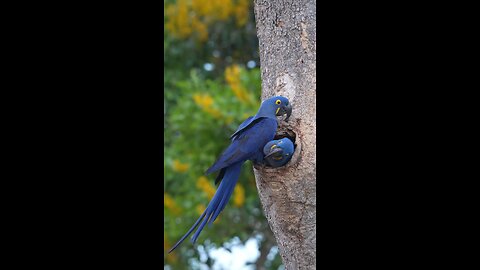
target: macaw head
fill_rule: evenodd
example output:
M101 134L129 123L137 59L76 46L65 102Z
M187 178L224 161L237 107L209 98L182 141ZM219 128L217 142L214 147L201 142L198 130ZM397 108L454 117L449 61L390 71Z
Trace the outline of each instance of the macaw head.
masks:
M292 108L290 104L288 99L282 96L274 96L263 101L259 110L257 114L257 117L269 117L282 116L286 114L287 116L285 119L286 122L290 116L292 112Z
M266 144L263 149L264 157L266 163L273 167L278 167L283 166L290 160L293 155L294 151L294 146L291 140L287 137L277 140L273 140Z

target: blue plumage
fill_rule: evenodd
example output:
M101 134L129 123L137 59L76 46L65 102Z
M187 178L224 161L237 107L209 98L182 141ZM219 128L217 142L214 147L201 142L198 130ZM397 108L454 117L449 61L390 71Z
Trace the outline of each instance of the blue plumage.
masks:
M269 142L264 146L263 151L264 155L265 163L273 167L279 167L283 166L292 158L294 151L294 145L290 139L286 137L278 140L273 140Z
M266 117L271 119L272 115L272 108L274 113L273 117L288 114L284 121L288 121L289 116L291 115L292 109L288 99L284 97L280 96L275 96L264 101L259 109L259 110L255 116L247 118L239 127L235 133L231 135L231 140L239 133L243 130L250 126L255 124L258 119Z
M252 160L257 162L263 160L263 154L262 150L264 145L268 142L273 139L277 129L277 120L274 118L259 118L255 124L244 130L240 133L237 133L230 145L222 154L219 158L206 172L208 174L212 173L221 169L226 168L236 162L241 161Z
M208 174L220 170L216 183L220 182L218 189L204 212L189 230L169 251L169 253L182 243L187 236L200 224L191 241L194 243L207 223L211 225L225 207L229 200L232 194L239 177L242 165L246 160L250 160L254 162L263 162L263 149L265 145L274 138L277 128L277 121L276 116L287 114L287 120L291 113L291 107L288 100L285 97L277 96L268 99L263 102L256 115L245 120L231 137L231 143L218 159L206 172Z

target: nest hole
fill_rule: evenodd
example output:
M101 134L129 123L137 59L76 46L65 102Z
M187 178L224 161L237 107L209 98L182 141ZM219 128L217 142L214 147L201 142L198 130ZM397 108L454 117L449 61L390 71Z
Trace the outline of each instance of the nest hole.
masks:
M281 167L275 168L263 165L254 165L254 168L258 170L259 169L267 173L277 174L280 172L278 171L287 170L292 166L296 166L300 159L302 147L301 139L299 136L297 139L297 134L290 126L280 125L277 130L277 132L274 137L274 140L276 140L287 137L291 140L294 145L294 153L291 160L285 165Z
M281 139L286 137L290 139L294 145L294 149L295 151L297 147L296 138L296 133L292 130L288 128L282 127L280 127L274 137L274 141L275 140Z

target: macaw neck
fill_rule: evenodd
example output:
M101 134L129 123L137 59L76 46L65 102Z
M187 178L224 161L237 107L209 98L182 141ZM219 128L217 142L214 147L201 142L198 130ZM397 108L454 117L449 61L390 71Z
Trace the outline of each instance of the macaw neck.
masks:
M266 108L268 107L261 106L256 115L255 114L255 118L258 118L263 117L276 119L276 117L274 111L273 113L271 108Z

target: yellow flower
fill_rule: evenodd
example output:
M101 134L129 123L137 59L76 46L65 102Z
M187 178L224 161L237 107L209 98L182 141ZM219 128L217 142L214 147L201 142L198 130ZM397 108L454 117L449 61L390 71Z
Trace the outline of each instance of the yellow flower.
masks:
M213 184L204 176L200 176L197 180L197 182L196 186L207 194L208 198L211 199L214 195L216 190Z
M231 85L231 87L234 92L234 93L239 100L243 102L250 102L250 99L248 94L246 90L241 85L237 84L238 85Z
M208 29L206 24L201 21L196 17L193 17L192 20L192 25L195 30L197 34L198 39L200 42L204 42L208 40Z
M225 76L228 83L235 82L238 80L240 73L240 67L237 65L233 65L228 67L225 69Z
M176 4L170 5L166 7L166 13L168 20L166 24L166 28L175 36L181 38L186 38L191 34L193 30L190 25L189 14L189 7L186 0L178 0Z
M212 106L214 102L212 98L212 97L207 94L194 94L193 96L194 102L206 112L211 115L215 118L219 119L222 118L222 113L217 109L212 107Z
M247 102L251 103L252 102L252 98L251 97L247 91L243 86L241 83L240 76L240 67L237 65L233 65L228 67L225 69L225 79L237 98L242 102Z
M229 17L232 13L233 9L233 5L232 0L218 0L214 2L218 3L217 4L217 10L218 18L221 20L225 20L229 18Z
M165 16L167 17L166 28L172 35L178 38L184 39L194 36L201 42L205 42L208 38L208 27L221 21L226 21L233 17L235 18L236 25L240 27L244 26L248 20L250 8L250 0L179 0L174 4L167 5L165 9Z
M187 171L189 167L189 164L187 163L182 163L178 160L177 159L173 161L173 163L172 167L175 172L178 172L183 173Z
M204 210L206 209L205 205L201 204L199 204L198 206L197 204L196 210L199 215L203 214Z
M233 199L234 205L237 207L242 207L245 201L245 191L242 185L238 184L237 185L236 187L235 187Z
M213 99L207 94L199 95L201 94L194 94L193 97L195 103L202 108L207 108L213 105Z
M167 5L165 9L165 16L167 17L166 28L173 36L183 39L189 38L193 35L201 42L205 42L208 38L208 27L220 21L228 21L231 17L235 17L236 26L241 27L245 25L249 18L250 0L179 0L174 4Z
M249 1L247 0L239 0L237 4L234 9L234 13L236 18L236 25L240 27L245 25L248 20L249 12Z
M211 13L214 6L210 3L209 2L211 1L205 0L192 0L192 8L198 15L202 16L206 16Z
M212 23L218 20L222 21L223 20L227 20L232 14L234 10L234 4L232 0L192 0L192 9L198 14L203 17L210 23Z
M164 194L164 204L166 208L170 210L176 215L180 214L181 213L181 209L178 206L174 200L169 194L165 193Z

